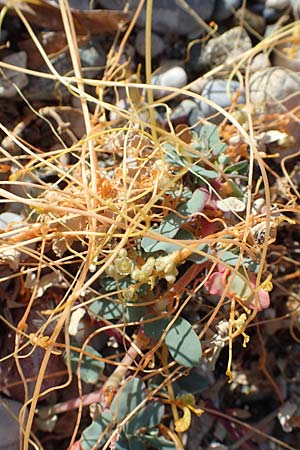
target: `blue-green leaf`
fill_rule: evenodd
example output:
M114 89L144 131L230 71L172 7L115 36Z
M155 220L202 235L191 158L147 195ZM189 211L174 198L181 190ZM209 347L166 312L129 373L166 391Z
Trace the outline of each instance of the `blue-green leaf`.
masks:
M192 255L188 257L188 260L192 261L198 264L201 264L207 260L207 254L209 254L209 245L207 244L200 244L195 250L193 254ZM206 255L203 255L196 253L196 251L200 251L206 254Z
M103 318L107 320L119 319L123 316L124 312L124 306L116 300L112 299L111 300L105 299L95 300L92 304L88 306L88 311L91 316L97 318Z
M175 213L169 213L157 228L150 229L161 235L170 239L174 238L181 239L177 234L182 226L192 214L203 210L209 197L208 191L200 188L195 190L189 200L178 207L178 211L182 216L186 216L186 218L180 216ZM172 245L172 244L146 237L142 239L141 244L142 248L147 252L155 252L161 250L163 250L170 254L172 250L164 250Z
M174 394L176 397L182 395L186 393L196 394L201 392L209 387L208 379L202 375L198 373L197 368L192 368L189 374L178 379L173 385Z
M139 321L146 311L146 307L144 306L139 306L137 302L137 304L133 306L127 306L126 309L125 317L128 322L134 322Z
M229 251L226 251L219 254L220 260L224 262L233 267L235 267L238 262L240 258L239 255L237 255ZM256 272L258 268L259 264L248 257L243 257L242 260L242 265L244 266L252 272Z
M236 163L226 167L224 170L225 173L231 173L236 172L239 174L243 174L247 172L249 164L249 162L245 160L243 160Z
M105 431L112 422L113 418L109 411L104 411L103 414L94 421L86 428L82 434L81 446L82 450L90 450L93 448L98 448L104 444L107 440L108 432Z
M195 145L195 149L201 151L205 154L212 151L213 155L217 155L226 150L227 146L224 142L220 140L219 135L218 128L216 125L208 123L203 126L200 131L200 135Z
M173 324L167 333L165 339L165 343L167 346L171 355L177 363L186 367L192 367L198 365L202 355L201 345L197 335L192 328L191 324L180 316ZM145 323L143 327L145 334L151 338L157 340L159 340L172 318L166 318L168 317L151 322Z
M133 378L128 381L124 382L127 383L122 387L114 398L111 407L111 412L116 416L117 420L121 420L128 414L134 410L145 398L146 394L144 384L140 378Z
M191 172L201 178L208 179L216 179L219 175L217 171L213 170L206 169L202 167L195 164L190 168L190 170Z
M102 356L90 346L86 346L85 351L92 355L91 356L83 355L80 367L80 372L78 373L78 362L80 354L74 351L70 351L70 359L72 370L73 372L80 376L83 381L87 383L96 384L99 378L99 376L102 372L105 366L103 361L98 360L93 358L93 356L100 357Z
M143 325L143 329L146 335L152 339L158 341L161 337L163 333L168 325L171 319L171 317L166 317L164 318L160 318L156 320L149 322L144 323ZM144 318L147 319L152 318L150 317Z
M143 435L146 430L157 427L161 420L163 416L165 408L163 404L158 400L157 401L153 401L145 407L139 411L137 413L128 424L125 425L125 431L126 435Z
M202 351L200 342L197 335L188 321L180 317L174 322L174 323L166 335L165 342L168 348L170 353L174 359L177 363L186 367L190 367L198 365L200 361L202 355Z

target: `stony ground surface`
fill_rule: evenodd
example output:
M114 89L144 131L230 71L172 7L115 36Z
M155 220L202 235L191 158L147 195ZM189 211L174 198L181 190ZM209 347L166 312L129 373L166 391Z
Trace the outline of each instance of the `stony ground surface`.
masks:
M199 397L211 411L199 417L194 416L191 427L183 438L186 450L255 450L300 449L300 406L299 385L300 381L299 336L299 253L300 237L298 225L299 217L299 129L300 77L299 26L297 22L290 34L278 44L258 45L274 33L298 20L300 13L300 0L285 0L154 0L152 22L152 82L156 87L153 98L158 101L171 94L167 87L187 88L192 95L178 95L166 101L169 107L156 108L157 121L165 130L184 124L199 134L206 121L221 127L225 115L215 108L222 107L249 132L244 119L251 108L254 122L254 139L261 153L267 156L272 205L286 205L290 220L278 227L277 240L272 243L268 263L275 279L270 306L260 313L257 323L251 326L251 343L246 350L240 346L234 350L234 382L228 385L226 375L227 351L219 346L216 359L197 367L199 377L205 378L207 385ZM2 68L0 82L1 153L4 159L19 152L7 130L13 130L35 150L52 151L60 144L36 112L49 119L59 131L61 138L70 146L84 134L82 117L76 109L78 105L67 89L50 80L33 76L25 72ZM20 19L14 14L6 16L1 29L1 62L46 73L48 69L32 43ZM7 388L8 381L15 378L4 358L0 365L0 383L3 391L0 407L0 449L19 449L19 425L8 412L8 408L19 414L22 396L17 387ZM86 78L101 79L114 36L114 34L84 34L79 44L79 54ZM74 69L61 31L44 26L38 27L38 20L32 25L58 73L67 74ZM140 69L141 81L145 81L145 23L146 11L144 7L124 49L120 63L130 61L127 70L133 75ZM35 430L45 449L65 448L76 417L69 413L52 428L50 423L36 421ZM7 296L16 301L21 289L19 284L6 280L15 269L13 262L2 258L0 295L3 315ZM3 232L24 217L20 205L3 201L1 205L0 228ZM130 111L131 105L125 89L120 89L118 99L111 90L106 93L105 100L125 111ZM231 126L223 130L222 139L235 151L241 151L241 136ZM120 0L94 0L93 9L122 10L127 2ZM13 351L12 336L3 331L1 337L2 357ZM51 183L54 176L50 168L38 174L45 183ZM70 1L72 8L89 9L89 1ZM186 316L202 318L196 305L192 303ZM64 394L63 401L72 398L77 389L74 382ZM107 120L120 122L119 110L107 112ZM130 15L138 8L139 0L131 0L129 8ZM6 181L6 165L1 163L0 180ZM246 422L250 427L244 428L227 417ZM70 124L67 128L60 128L61 122ZM33 322L39 310L31 312ZM219 328L213 338L223 335ZM56 296L62 287L55 284ZM253 428L260 430L261 435L254 432ZM90 418L83 417L87 425Z

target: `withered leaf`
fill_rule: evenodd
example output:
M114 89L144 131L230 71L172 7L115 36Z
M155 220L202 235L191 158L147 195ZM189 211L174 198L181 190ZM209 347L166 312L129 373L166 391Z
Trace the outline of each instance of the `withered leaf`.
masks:
M84 35L85 34L92 34L113 33L128 21L129 15L121 11L101 10L82 11L80 10L71 9L72 15L77 33ZM29 1L27 2L17 2L18 7L30 23L36 25L55 31L59 31L64 30L60 9L59 7L52 4L45 0L36 0L33 2ZM3 6L7 4L7 0L0 0L0 6ZM12 8L10 13L16 13Z

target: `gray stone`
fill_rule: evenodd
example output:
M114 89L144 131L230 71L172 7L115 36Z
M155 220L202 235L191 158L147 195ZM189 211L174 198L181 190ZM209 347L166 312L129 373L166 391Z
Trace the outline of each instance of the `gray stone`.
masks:
M290 4L290 0L266 0L265 2L265 6L269 8L272 8L281 10L289 6Z
M17 72L12 69L4 69L3 67L2 71L3 75L1 73L0 80L0 97L7 98L13 97L18 93L18 89L22 90L28 83L28 79L27 75L21 72ZM3 58L3 62L17 67L26 68L27 58L26 52L23 51L11 54Z
M94 45L91 41L90 43L82 48L79 48L79 52L81 63L83 68L90 67L103 67L105 64L106 60L106 56L104 51L102 47L98 44ZM91 72L89 69L89 73Z
M153 2L152 25L152 29L157 32L163 33L170 32L183 35L187 35L196 32L204 31L202 27L196 19L180 4L180 0L155 0ZM208 21L212 19L215 4L215 0L186 0L186 2L204 21ZM123 9L126 3L126 0L98 0L98 2L103 8L112 9ZM141 27L145 27L146 7L144 6L137 23ZM140 1L141 0L132 0L130 3L130 10L135 11Z
M152 32L151 37L151 55L153 59L163 53L165 46L164 42L160 36L154 32ZM137 52L140 56L145 57L146 52L145 51L145 32L144 30L140 30L137 34L135 42L135 47Z
M190 115L193 109L197 107L197 103L194 101L189 99L185 99L174 109L171 115L171 120L175 122L179 121L186 122L187 122Z
M272 61L274 66L278 66L283 67L296 72L300 72L300 51L299 44L294 43L290 41L291 42L286 42L282 43L275 47L272 56Z
M236 9L238 9L241 5L242 1L240 0L216 0L215 9L213 15L213 19L216 21L220 21L225 20L232 16Z
M252 44L250 39L246 31L241 27L237 26L224 33L219 37L211 39L205 46L201 55L201 59L203 63L210 67L215 67L221 64L225 63L229 63L235 60L245 52L252 48Z
M260 70L270 67L271 64L268 56L267 53L262 52L262 53L257 54L253 59L250 66L250 72L253 73L254 73Z
M64 97L68 97L70 94L69 90L64 86L59 83L44 78L30 77L30 80L28 84L23 90L24 95L30 100L52 100L57 99L58 96ZM106 58L105 52L96 39L90 41L79 49L79 53L83 70L84 68L83 75L86 78L93 78L99 75L100 71L99 69L95 69L95 67L100 68L105 66ZM66 52L58 55L52 58L51 61L57 72L63 75L68 74L74 70L68 50ZM40 68L40 71L49 72L48 67L45 65Z
M258 112L265 114L281 113L299 106L300 100L300 75L294 72L280 67L270 67L255 73L251 76L249 81L250 89L250 100L251 102Z
M177 66L171 67L167 65L161 67L159 71L153 75L152 80L152 84L157 85L164 87L173 87L180 88L184 87L187 83L187 75L185 71L181 66ZM173 92L166 90L162 89L160 90L154 90L154 98L160 98Z
M0 230L6 230L9 226L11 230L12 229L22 226L24 219L24 217L20 215L13 212L4 212L0 214Z
M246 8L240 8L240 9L236 11L235 18L235 23L240 24L246 23L246 24L258 33L262 35L264 34L264 33L266 22L265 18L260 14L256 14L256 13L251 11Z
M281 15L282 14L280 10L273 8L269 8L267 7L263 9L262 14L267 23L273 23L278 20Z
M192 129L197 133L199 134L200 130L201 130L202 124L198 123L204 118L203 112L201 110L201 105L199 102L192 110L190 113L188 121L190 126L194 128Z
M208 82L204 88L202 92L202 96L215 103L223 108L226 108L232 105L232 98L228 96L227 89L228 91L228 81L223 79L216 79ZM217 113L217 110L212 106L208 104L201 100L201 111L205 118ZM236 92L240 90L240 83L234 80L230 82L230 86L229 91L232 96L236 94ZM241 93L238 99L237 103L245 103L244 93ZM214 118L213 121L217 122L222 118L220 114L218 114L218 117Z
M20 427L18 421L18 415L23 404L9 399L0 398L0 450L19 450L19 433Z
M300 0L290 0L291 5L293 10L293 12L297 19L300 17L296 17L299 15L300 11Z

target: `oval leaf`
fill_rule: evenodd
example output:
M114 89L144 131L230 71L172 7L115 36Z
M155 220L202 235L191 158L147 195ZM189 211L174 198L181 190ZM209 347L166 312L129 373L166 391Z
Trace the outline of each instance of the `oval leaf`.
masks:
M166 336L165 341L170 353L174 359L177 363L186 367L190 367L198 365L202 355L202 351L200 342L197 335L192 328L191 324L183 318L178 318L170 329Z
M86 346L84 351L88 352L91 356L87 355L83 355L81 362L80 369L80 373L78 374L78 367L79 353L71 351L70 358L72 370L73 372L80 376L80 377L84 382L93 384L97 383L100 374L103 370L105 366L104 362L93 358L93 356L100 357L102 356L90 346Z
M120 390L114 398L110 408L112 413L116 416L117 420L121 420L123 418L129 413L133 411L145 398L145 388L144 384L140 378L133 378L126 382L125 386Z
M103 445L107 439L107 433L104 432L112 422L113 418L110 412L106 410L105 412L94 421L86 428L82 434L81 445L82 450L90 450L93 448L99 448L101 444Z

